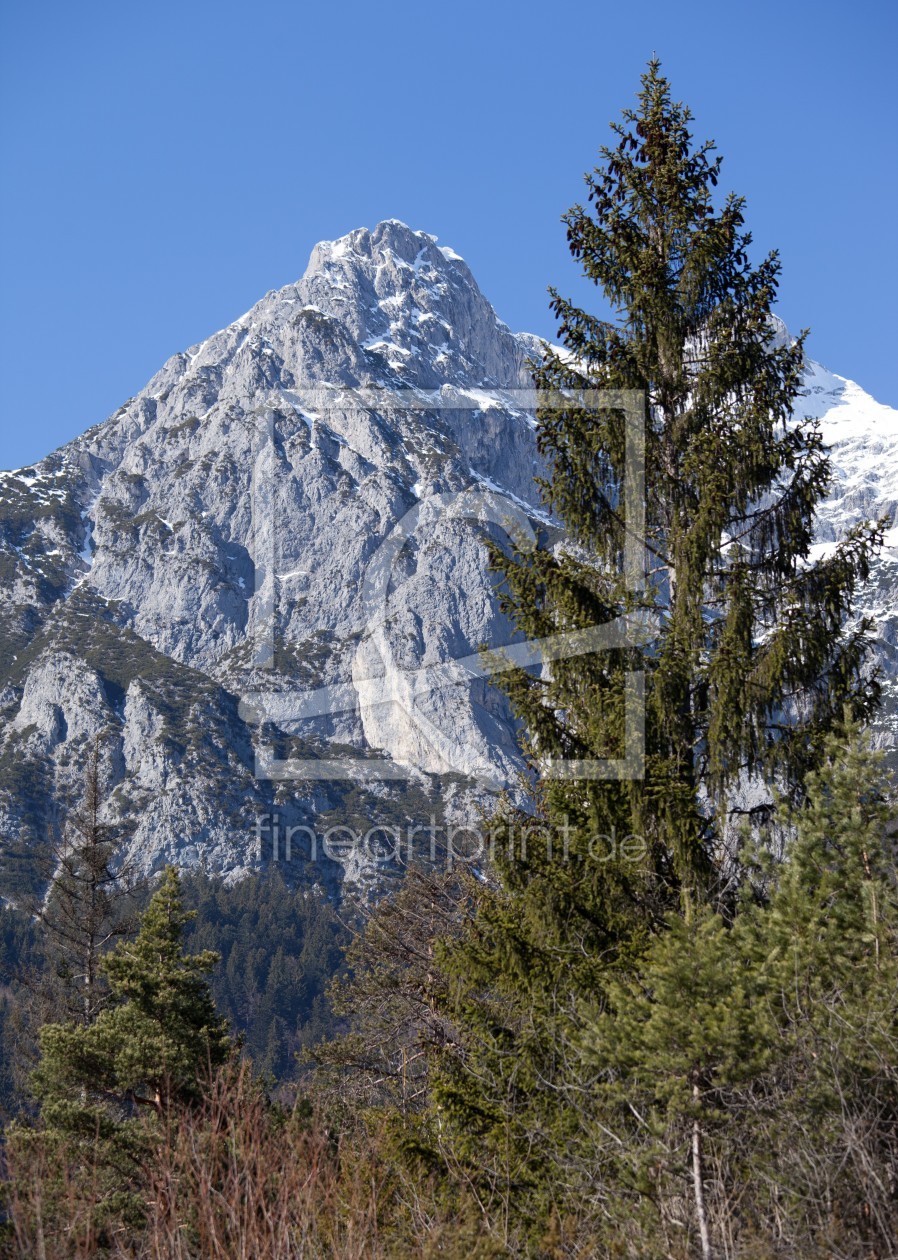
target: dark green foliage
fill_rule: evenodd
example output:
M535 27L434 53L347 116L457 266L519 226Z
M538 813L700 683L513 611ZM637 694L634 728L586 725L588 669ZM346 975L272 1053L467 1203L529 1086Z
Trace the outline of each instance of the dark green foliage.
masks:
M184 946L189 953L213 950L221 956L208 978L216 1008L240 1037L255 1070L281 1086L293 1080L299 1071L297 1055L323 1038L333 1036L339 1025L327 998L327 988L342 965L347 934L342 917L322 893L287 887L276 868L230 885L198 872L182 875L183 905L196 916L184 925ZM37 1030L41 1023L64 1018L64 1000L53 949L42 924L22 911L7 907L0 912L0 1117L9 1118L29 1106L27 1079L38 1059Z
M219 958L215 951L185 954L182 934L193 913L183 910L178 872L170 867L141 918L139 934L131 941L123 941L103 959L102 966L108 980L111 1001L89 1025L50 1024L41 1029L42 1060L34 1081L45 1122L66 1127L84 1113L85 1123L105 1117L110 1109L124 1116L138 1106L149 1106L162 1113L172 1100L188 1102L201 1095L201 1081L228 1059L231 1047L224 1020L216 1013L207 978Z
M502 1183L522 1220L537 1220L599 1190L606 1154L613 1167L615 1140L588 1122L603 1069L601 1057L584 1060L581 1049L588 1012L613 1007L645 958L683 1027L646 1017L645 1071L661 1073L671 1107L710 1077L755 1069L753 995L731 990L724 950L743 864L738 794L749 780L765 792L768 822L776 789L798 806L833 729L874 709L878 686L864 674L868 627L844 628L881 533L879 525L856 530L825 562L810 564L814 508L826 494L831 471L817 428L801 420L802 339L785 344L771 322L780 266L775 254L752 266L741 198L713 204L721 162L689 136L689 117L653 61L645 74L636 112L628 111L587 184L592 210L576 205L565 218L572 255L604 293L617 318L603 322L552 292L566 355L547 348L534 376L544 399L537 434L550 471L544 495L569 532L568 549L493 551L508 614L528 639L584 631L629 616L643 628L643 641L554 661L538 675L515 669L502 675L539 778L528 842L499 847L495 883L484 890L468 932L443 950L459 1047L444 1056L434 1092L442 1124L460 1158L475 1162L485 1183ZM645 679L645 773L605 780L551 777L552 761L622 758L628 698L639 706L637 677ZM636 398L644 441L645 497L638 511L626 503L628 422ZM648 570L641 583L626 562L634 543ZM498 820L512 839L522 820L510 809ZM608 390L598 406L588 395ZM692 1034L701 1049L690 1059Z
M551 291L566 356L547 349L535 377L548 400L539 413L539 442L550 468L545 495L583 551L558 557L545 551L496 560L505 580L507 608L526 635L537 636L604 623L643 607L655 628L646 647L556 662L549 678L514 674L508 689L527 728L529 747L540 766L552 757L619 757L626 670L646 671L646 779L620 788L545 785L550 808L595 816L604 832L613 824L646 836L662 877L703 884L721 841L732 790L749 774L782 779L788 791L797 791L848 700L856 717L870 712L877 690L862 677L867 627L845 633L856 584L865 577L880 530L859 528L825 561L809 564L814 509L827 492L832 470L815 424L801 421L803 339L778 345L771 319L780 268L775 252L753 267L740 197L713 206L722 161L690 138L688 109L672 102L668 84L655 61L644 76L637 111L626 111L614 147L601 149L603 165L586 178L592 211L576 205L565 217L571 253L619 316L604 323ZM645 435L645 519L624 520L626 413L612 392L638 391ZM645 553L649 578L643 593L622 570L628 532ZM608 405L584 406L581 391L612 391Z
M138 1115L147 1113L155 1124L164 1125L173 1108L199 1106L210 1078L232 1057L233 1048L224 1022L215 1010L206 979L218 956L210 951L188 956L183 950L183 930L191 915L182 907L178 871L170 867L142 916L136 938L121 942L101 960L109 985L109 1001L90 1022L46 1023L40 1030L40 1062L33 1076L33 1090L41 1108L38 1128L14 1122L6 1134L14 1155L28 1162L28 1151L41 1152L48 1163L47 1197L64 1194L54 1211L65 1212L65 1194L56 1180L73 1161L77 1178L91 1186L97 1226L119 1218L136 1225L142 1217L139 1190L142 1162L153 1135Z
M41 973L44 963L41 940L38 927L31 916L14 907L3 905L0 909L0 1128L20 1110L27 1071L36 1063L32 1032L25 1006L23 978Z
M850 721L842 735L828 736L802 805L781 804L778 823L789 835L786 858L777 864L764 853L725 914L701 902L671 913L638 943L594 961L595 988L588 994L579 974L549 971L545 951L515 952L513 944L538 928L534 903L498 888L484 892L462 944L438 945L428 990L446 1019L439 1070L430 1076L432 1140L449 1164L491 1196L498 1218L514 1222L513 1254L542 1256L552 1221L564 1243L557 1254L714 1256L891 1257L898 1223L898 908L893 834L897 823L881 758ZM386 1010L395 986L379 995Z
M780 1234L785 1254L885 1255L898 1219L898 1195L891 1170L898 1153L898 912L893 861L885 836L890 819L881 762L852 727L844 740L828 739L821 768L808 779L809 803L790 815L794 833L787 860L770 871L769 900L746 903L732 924L705 908L686 921L678 916L654 940L639 964L611 982L607 1004L589 1019L582 1040L585 1063L598 1070L599 1116L618 1142L605 1150L607 1178L619 1188L610 1216L620 1229L629 1217L641 1217L668 1234L678 1198L702 1188L702 1209L711 1241Z
M0 894L15 904L27 902L45 884L47 866L51 859L52 841L46 830L40 828L36 820L29 819L14 835L4 839L0 853ZM0 788L14 801L47 803L53 799L53 776L48 761L28 755L28 737L31 727L19 732L7 727L7 735L0 758Z
M195 911L197 917L185 929L185 945L191 950L213 948L222 958L210 976L210 988L217 1008L242 1038L243 1046L257 1070L283 1084L297 1073L296 1054L333 1032L334 1020L325 991L342 962L346 933L335 910L323 896L312 891L288 889L276 870L260 877L251 877L230 885L198 873L185 876L183 886L184 903Z

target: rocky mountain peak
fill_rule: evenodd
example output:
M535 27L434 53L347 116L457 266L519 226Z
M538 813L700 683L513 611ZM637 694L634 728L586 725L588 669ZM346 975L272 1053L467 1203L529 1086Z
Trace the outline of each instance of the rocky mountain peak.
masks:
M465 261L450 248L438 246L436 237L410 228L399 220L388 220L369 230L361 227L334 241L321 242L313 249L308 267L300 281L269 294L232 327L249 328L253 338L263 340L304 316L334 321L334 335L347 337L357 350L352 374L362 382L388 374L406 386L434 389L446 383L473 386L518 386L524 357L532 350L532 340L515 338L480 291Z
M277 813L283 826L318 827L355 809L368 825L390 816L426 825L434 812L458 811L485 787L514 784L521 767L512 716L501 697L475 669L479 646L507 646L513 631L497 608L484 540L499 537L509 517L551 528L537 501L534 419L516 391L528 389L537 339L509 331L480 291L466 263L432 236L390 220L315 246L303 278L267 295L222 331L176 355L114 415L31 469L0 475L0 823L25 854L61 824L58 803L75 790L86 751L100 734L114 810L133 824L131 844L148 868L173 858L238 873L261 860L256 823ZM852 384L812 364L808 368L806 408L832 437L838 482L818 524L820 548L859 518L895 507L898 430L894 415ZM896 677L898 551L885 554L867 598L882 628L881 655ZM298 760L305 766L300 778L271 778L264 767ZM335 864L321 861L301 877L334 881ZM0 896L17 881L0 854ZM371 762L396 769L392 780L370 775Z
M384 259L391 256L414 269L424 264L439 267L450 260L464 267L467 278L474 279L461 258L452 250L438 245L438 238L428 233L414 229L399 219L389 219L378 223L372 231L362 226L335 240L320 242L313 248L304 280L328 264L352 259L359 265L373 261L376 266L382 265Z

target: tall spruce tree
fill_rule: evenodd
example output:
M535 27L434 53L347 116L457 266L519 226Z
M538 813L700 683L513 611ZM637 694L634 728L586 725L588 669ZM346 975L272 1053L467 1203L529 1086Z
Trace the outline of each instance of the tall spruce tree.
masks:
M688 108L674 102L657 60L643 76L638 108L613 127L618 143L601 151L603 165L585 178L593 211L577 205L565 216L570 251L618 317L600 320L550 289L564 353L547 347L534 379L549 401L538 414L538 439L550 470L544 494L581 551L559 556L545 550L495 558L505 582L508 609L521 630L534 635L591 627L640 606L657 618L657 631L643 648L552 663L550 677L515 673L508 684L537 761L620 756L623 743L623 688L627 668L647 672L646 775L625 794L626 829L646 835L679 882L692 883L713 857L733 790L753 775L797 792L848 702L855 716L866 716L876 699L876 686L863 676L867 625L846 633L854 592L881 537L877 527L856 528L826 559L810 562L814 510L827 493L832 470L817 424L801 418L803 335L790 343L779 334L772 316L781 265L775 252L753 267L742 199L731 195L717 211L712 198L722 165L711 144L694 145ZM584 406L585 391L637 391L642 400L645 447L645 524L624 519L627 412L619 406ZM637 529L649 576L644 594L628 592L622 562L627 534ZM591 808L607 814L613 791L546 785L550 806L565 810L588 794Z
M710 144L693 144L689 111L674 100L656 60L644 75L636 111L626 111L600 167L586 178L592 210L577 205L565 216L571 252L617 316L604 321L551 291L564 352L547 348L534 376L545 401L538 414L538 440L549 470L543 493L568 532L569 546L494 553L507 613L531 639L584 630L636 613L650 626L649 642L554 661L540 676L514 669L503 676L539 777L534 800L543 832L530 830L526 846L514 843L516 817L509 815L509 845L498 850L498 882L485 891L463 944L446 947L444 964L453 975L460 1051L445 1058L436 1097L462 1152L491 1167L493 1177L544 1200L549 1193L538 1145L551 1148L556 1185L596 1175L595 1148L581 1121L591 1089L574 1052L583 1003L601 1001L616 970L634 961L674 914L722 897L735 872L723 849L739 828L732 818L739 792L749 783L798 799L846 705L854 717L866 716L877 702L877 684L865 674L868 626L845 627L881 535L881 525L857 528L822 561L811 560L813 517L830 484L831 466L817 426L801 418L803 339L786 340L771 317L781 267L775 253L753 267L742 199L732 196L714 208L721 163ZM645 768L642 777L596 780L551 777L552 761L621 758L624 749L628 685L635 671L645 679ZM641 398L645 480L644 521L625 518L628 413L619 391ZM623 562L634 532L648 563L645 584L634 584ZM610 391L597 407L592 391Z

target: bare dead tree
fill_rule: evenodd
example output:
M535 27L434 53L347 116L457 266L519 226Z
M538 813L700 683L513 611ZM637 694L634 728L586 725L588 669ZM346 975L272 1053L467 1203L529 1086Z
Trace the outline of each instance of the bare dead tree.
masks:
M470 897L465 877L453 872L436 872L412 866L397 894L380 902L370 912L347 953L349 974L337 980L331 991L332 1008L348 1022L347 1035L315 1047L313 1054L323 1086L329 1079L342 1097L377 1105L390 1104L403 1113L420 1111L427 1102L429 1069L433 1054L450 1043L455 1033L445 1013L446 980L434 955L435 942L457 936Z
M47 864L48 884L43 898L34 910L45 931L47 956L60 996L60 1016L86 1024L93 1023L109 998L100 967L102 956L118 938L132 932L139 884L132 862L121 860L121 851L128 829L113 825L103 819L105 801L99 736L87 760L81 802L65 817L61 840L51 846Z

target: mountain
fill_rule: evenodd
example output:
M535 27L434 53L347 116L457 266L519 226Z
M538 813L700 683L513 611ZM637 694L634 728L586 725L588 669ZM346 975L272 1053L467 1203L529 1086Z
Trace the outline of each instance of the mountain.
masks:
M533 478L539 472L527 364L540 342L500 322L463 260L430 236L392 220L316 246L303 279L268 295L226 329L173 358L115 414L35 466L0 475L0 820L5 838L0 868L0 894L12 898L37 878L36 856L59 826L95 743L111 788L107 811L147 870L171 860L234 877L272 857L275 824L283 863L285 830L293 826L291 868L298 878L335 889L342 879L379 880L396 839L432 842L438 827L476 825L472 811L490 790L515 783L521 769L511 712L476 663L479 645L502 646L514 637L496 602L483 539L556 528L540 507ZM898 484L898 416L851 382L810 364L806 404L834 446L837 481L818 522L821 549L855 520L894 508ZM898 535L895 531L863 600L880 622L882 661L897 678ZM882 726L890 740L898 694Z
M883 682L883 707L874 725L877 740L893 770L898 770L898 411L873 399L857 383L837 375L811 360L804 375L805 394L801 410L804 415L819 420L822 436L830 449L833 474L831 493L820 507L816 524L816 545L811 549L814 559L827 554L838 539L857 523L886 516L892 523L884 534L884 545L858 601L857 616L868 616L875 624L875 654Z

